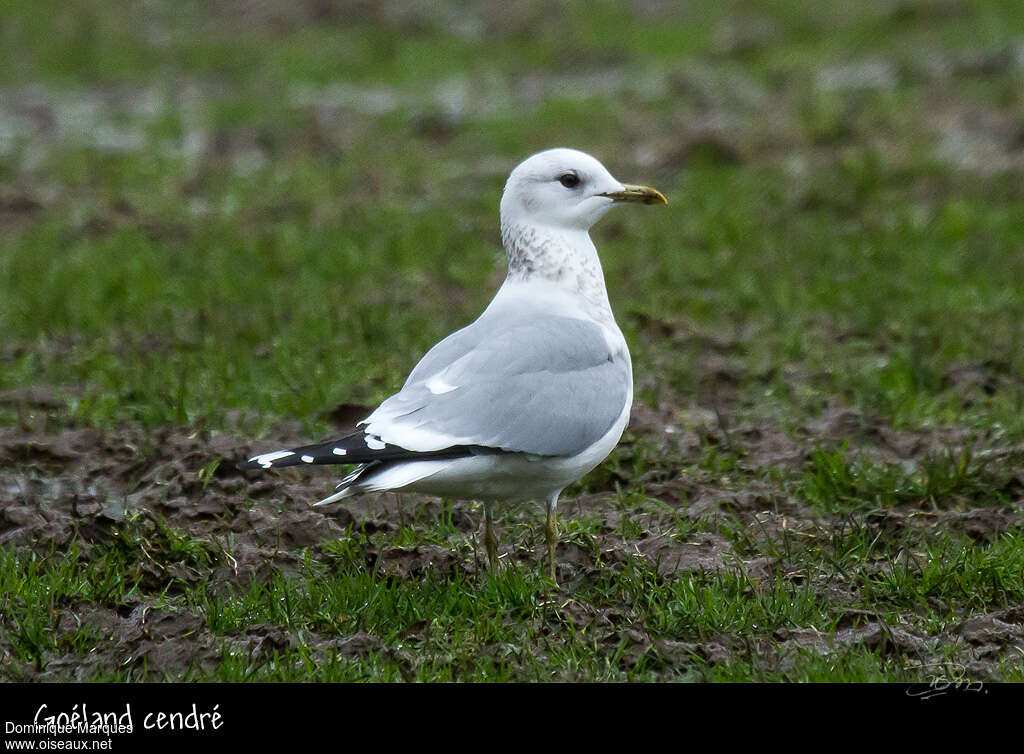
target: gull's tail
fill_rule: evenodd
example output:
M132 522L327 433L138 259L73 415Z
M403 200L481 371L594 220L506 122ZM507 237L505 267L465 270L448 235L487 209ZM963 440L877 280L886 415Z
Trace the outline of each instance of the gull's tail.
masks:
M313 504L315 506L326 505L356 494L361 491L355 484L371 466L376 464L360 464L354 471L344 477L338 484L336 488L338 491L327 497Z

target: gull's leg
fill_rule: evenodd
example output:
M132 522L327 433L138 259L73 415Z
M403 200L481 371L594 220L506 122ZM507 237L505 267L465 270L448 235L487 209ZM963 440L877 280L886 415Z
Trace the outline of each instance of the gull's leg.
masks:
M485 525L484 542L487 551L490 571L496 573L497 571L497 540L494 533L493 526L493 518L491 504L488 502L484 502Z
M546 533L549 563L549 572L551 580L557 584L555 553L557 541L557 514L556 509L560 491L550 496L547 502L547 520Z

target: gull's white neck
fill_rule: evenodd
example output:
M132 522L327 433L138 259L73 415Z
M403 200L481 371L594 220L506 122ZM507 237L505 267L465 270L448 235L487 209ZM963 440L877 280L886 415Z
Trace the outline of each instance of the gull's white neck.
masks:
M589 318L615 327L601 266L596 249L586 229L556 228L539 224L503 221L501 226L502 238L508 259L508 273L502 288L515 287L528 283L538 288L548 288L576 300L577 304Z

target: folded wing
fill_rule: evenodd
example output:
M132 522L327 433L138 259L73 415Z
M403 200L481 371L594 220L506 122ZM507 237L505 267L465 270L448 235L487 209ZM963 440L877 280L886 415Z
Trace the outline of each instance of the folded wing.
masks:
M384 401L364 422L366 432L381 442L414 451L429 453L456 446L477 446L549 456L574 456L603 437L619 418L630 396L631 368L625 355L611 350L600 324L565 316L504 317L498 330L485 317L441 341L421 360L400 392Z

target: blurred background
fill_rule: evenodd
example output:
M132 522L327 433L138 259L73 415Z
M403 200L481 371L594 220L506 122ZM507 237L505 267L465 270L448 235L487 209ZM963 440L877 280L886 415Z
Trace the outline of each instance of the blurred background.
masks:
M478 315L504 274L496 212L504 178L523 157L551 146L571 146L595 154L622 180L654 184L671 198L664 211L619 210L595 229L615 310L634 350L640 401L669 415L709 409L709 395L744 416L771 416L787 427L837 404L859 406L898 426L950 422L1017 438L1021 433L1024 243L1024 9L1012 0L947 0L680 2L372 2L357 0L162 2L9 0L0 17L0 318L3 334L0 389L50 386L67 413L41 422L234 425L259 433L284 416L316 423L332 405L375 402L400 385L408 369L433 341Z

